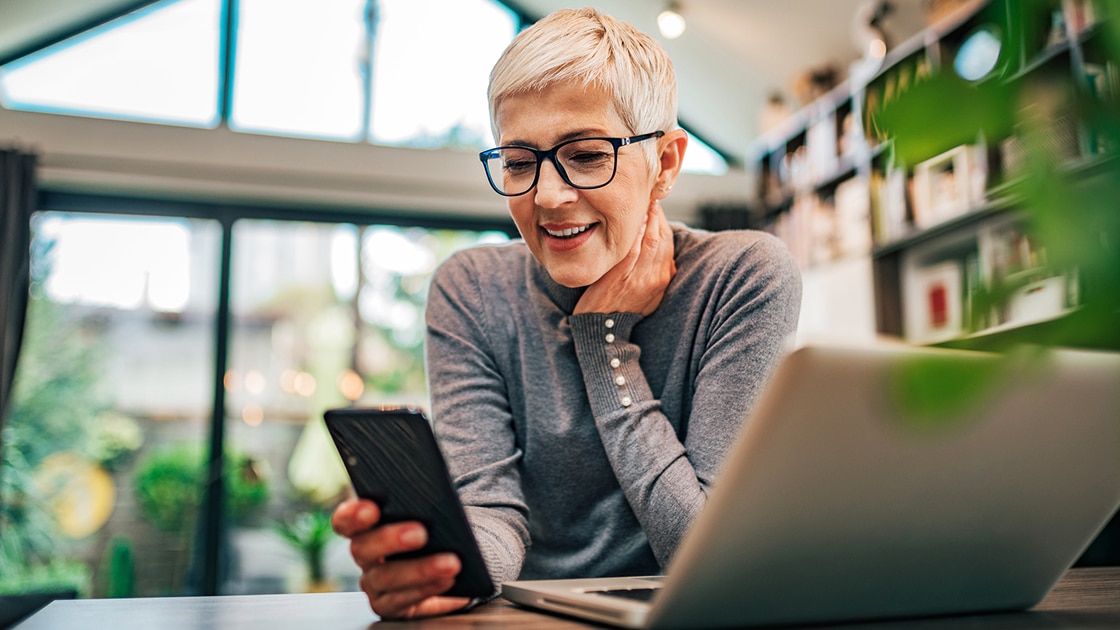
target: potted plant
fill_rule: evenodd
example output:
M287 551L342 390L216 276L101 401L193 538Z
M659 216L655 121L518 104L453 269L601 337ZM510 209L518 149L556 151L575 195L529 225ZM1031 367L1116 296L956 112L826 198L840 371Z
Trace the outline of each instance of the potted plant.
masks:
M334 536L329 513L319 510L314 511L301 512L290 520L278 523L275 529L284 540L300 553L305 563L307 584L305 590L309 592L327 592L337 590L335 584L326 576L324 559L326 548Z

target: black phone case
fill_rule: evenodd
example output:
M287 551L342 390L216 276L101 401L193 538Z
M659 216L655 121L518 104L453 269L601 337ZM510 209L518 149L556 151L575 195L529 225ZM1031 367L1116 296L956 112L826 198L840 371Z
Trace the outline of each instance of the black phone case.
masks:
M420 410L409 408L346 408L325 411L324 419L358 496L378 503L382 513L381 522L419 521L428 529L429 541L423 549L393 557L412 557L452 551L460 558L462 567L453 586L445 595L469 597L489 597L495 590L457 494L454 490L446 464L427 419Z

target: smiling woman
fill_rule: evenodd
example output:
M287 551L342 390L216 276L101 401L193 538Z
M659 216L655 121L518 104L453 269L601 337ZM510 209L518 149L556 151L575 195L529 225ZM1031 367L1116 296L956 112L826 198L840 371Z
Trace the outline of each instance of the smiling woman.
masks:
M758 232L704 232L668 222L660 206L682 169L688 137L677 125L675 77L668 55L650 36L593 9L557 11L521 33L502 54L490 75L491 124L499 146L479 154L491 185L505 200L524 242L459 250L436 268L426 307L426 355L434 428L495 584L518 578L656 574L662 570L706 497L726 450L795 329L801 282L793 259L774 237ZM428 533L419 522L378 523L379 507L367 501L347 501L335 511L335 530L352 539L350 548L373 609L384 618L443 614L469 605L465 598L444 597L461 565L454 555L403 556L422 547Z

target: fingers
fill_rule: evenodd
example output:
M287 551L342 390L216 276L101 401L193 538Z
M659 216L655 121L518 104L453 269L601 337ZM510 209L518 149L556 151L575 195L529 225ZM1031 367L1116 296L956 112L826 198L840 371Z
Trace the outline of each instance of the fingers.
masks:
M351 536L350 552L355 562L364 570L382 563L391 556L421 549L427 542L427 532L421 524L413 522L404 522L380 526Z
M381 515L377 504L367 500L353 499L341 503L332 514L332 527L337 533L350 539L350 553L361 571L360 585L375 612L384 618L407 618L442 614L463 608L469 603L470 599L437 597L453 586L455 577L461 569L461 563L457 556L446 553L400 560L399 554L422 549L428 540L426 529L418 522L406 522L378 525Z
M332 515L331 523L334 530L337 534L349 538L376 525L380 518L380 510L374 502L361 499L349 499L339 504Z
M454 554L437 554L430 556L405 560L391 560L371 566L363 571L359 584L369 600L372 609L383 617L400 618L438 614L461 608L470 600L459 598L436 598L451 587L461 567L459 559ZM439 602L432 599L446 600Z

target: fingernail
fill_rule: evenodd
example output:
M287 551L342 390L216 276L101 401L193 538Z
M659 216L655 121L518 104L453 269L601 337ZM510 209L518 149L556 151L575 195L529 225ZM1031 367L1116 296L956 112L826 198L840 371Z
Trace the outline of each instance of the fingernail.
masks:
M435 556L433 564L437 574L442 575L453 575L457 573L459 569L459 560L455 555L449 554L442 554Z
M400 542L406 545L418 547L423 545L426 541L426 533L423 528L413 527L404 530L400 535Z
M374 521L377 517L376 510L372 507L368 505L363 505L358 509L357 516L359 520L366 521Z

